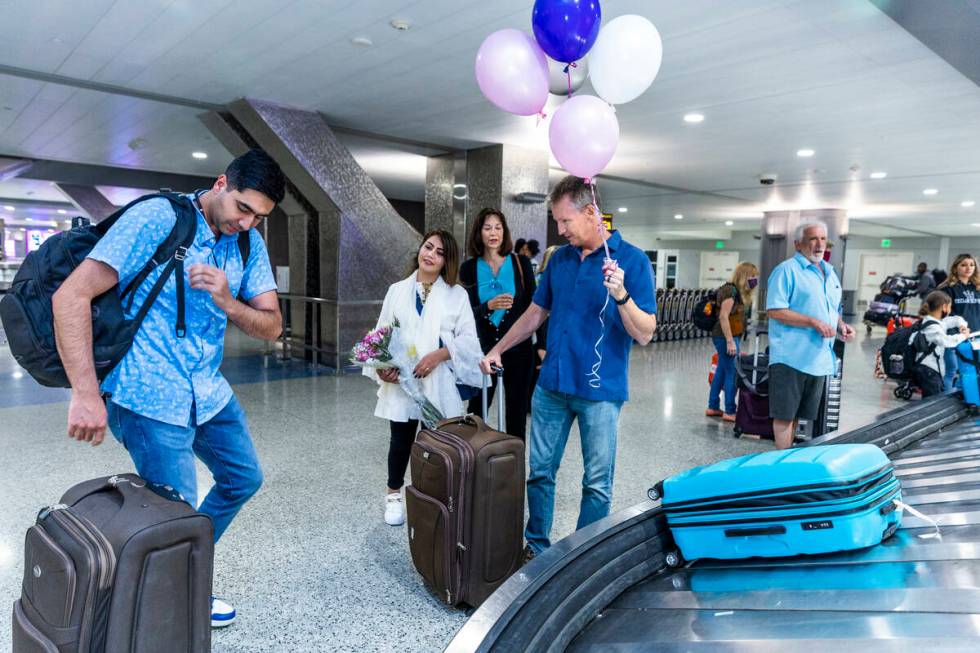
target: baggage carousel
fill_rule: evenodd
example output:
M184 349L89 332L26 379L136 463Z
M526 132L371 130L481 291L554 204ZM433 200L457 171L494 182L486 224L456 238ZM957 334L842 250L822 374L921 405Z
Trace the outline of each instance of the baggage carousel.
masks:
M880 416L871 425L846 433L830 433L806 444L875 443L891 457L903 484L904 500L936 522L942 538L936 538L934 525L907 513L897 534L874 548L828 555L734 561L703 560L690 563L680 561L658 502L649 501L615 514L560 541L513 576L473 614L446 649L447 653L504 652L634 653L652 651L831 651L835 653L897 651L980 651L980 419L970 414L959 396L939 396Z

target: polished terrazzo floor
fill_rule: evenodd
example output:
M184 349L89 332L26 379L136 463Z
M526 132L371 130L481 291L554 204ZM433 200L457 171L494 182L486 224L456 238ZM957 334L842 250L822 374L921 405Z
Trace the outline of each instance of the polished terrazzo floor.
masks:
M245 409L265 473L265 485L233 524L218 547L214 590L239 608L239 623L214 634L214 653L357 651L439 652L465 620L464 612L447 608L423 587L410 562L404 529L386 526L382 519L388 425L373 417L374 385L357 375L337 377L312 373L299 363L283 367L258 355L256 346L235 338L225 368ZM10 642L10 603L17 597L21 580L23 535L41 506L55 502L66 488L84 479L133 469L124 449L111 439L97 449L71 441L64 434L67 407L65 391L43 389L18 371L5 348L0 348L0 551L0 605L0 651ZM766 442L732 439L730 427L705 417L707 362L712 349L707 340L655 344L635 351L631 363L631 400L622 411L613 509L621 509L642 501L650 483L685 468L772 447ZM901 403L891 397L891 386L872 379L873 353L885 338L882 330L867 338L861 328L858 339L846 352L842 428L852 428ZM558 481L555 539L571 532L576 522L582 464L574 429ZM210 480L203 468L200 480L202 497Z

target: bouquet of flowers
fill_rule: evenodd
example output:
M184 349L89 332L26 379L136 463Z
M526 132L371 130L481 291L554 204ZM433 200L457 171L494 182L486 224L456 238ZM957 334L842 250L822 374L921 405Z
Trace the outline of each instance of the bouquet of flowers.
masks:
M392 324L382 326L367 333L353 348L350 354L350 361L357 366L378 369L397 369L399 373L399 384L406 394L418 404L421 410L421 418L427 428L434 428L444 417L441 413L424 394L420 381L413 373L418 360L414 345L407 345L404 341L398 321L396 319Z

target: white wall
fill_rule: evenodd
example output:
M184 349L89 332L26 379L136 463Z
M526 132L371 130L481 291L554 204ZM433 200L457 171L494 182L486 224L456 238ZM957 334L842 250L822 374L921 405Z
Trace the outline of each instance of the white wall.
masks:
M699 282L701 253L717 251L715 246L716 240L679 240L655 237L638 230L633 232L632 238L628 227L622 227L622 235L627 241L644 250L678 250L678 265L677 288L697 288ZM732 232L731 238L725 240L724 251L738 251L740 261L749 261L758 265L761 251L760 241L753 232Z

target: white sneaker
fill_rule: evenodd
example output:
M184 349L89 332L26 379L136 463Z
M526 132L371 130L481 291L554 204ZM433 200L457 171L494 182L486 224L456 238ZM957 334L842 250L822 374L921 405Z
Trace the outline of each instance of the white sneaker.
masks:
M212 595L211 600L211 627L216 628L225 627L230 625L236 620L236 611L230 604Z
M387 493L385 501L385 513L384 517L385 521L388 525L397 526L402 525L405 521L405 511L404 502L400 491L396 493Z

